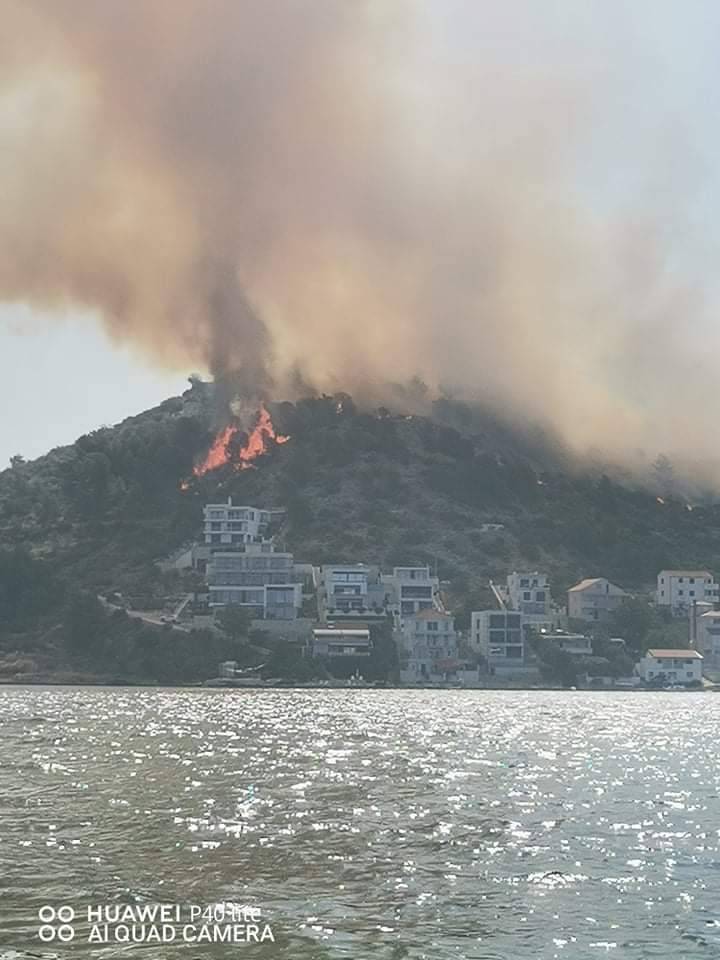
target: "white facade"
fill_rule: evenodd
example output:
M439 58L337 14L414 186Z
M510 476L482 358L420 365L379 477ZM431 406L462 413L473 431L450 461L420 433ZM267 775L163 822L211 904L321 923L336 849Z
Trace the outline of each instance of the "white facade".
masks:
M543 639L547 641L557 648L571 654L588 656L592 654L592 639L582 634L557 631L543 635Z
M248 543L233 550L213 552L208 563L207 572L209 603L211 607L236 604L246 607L254 618L265 619L291 620L296 618L302 603L302 585L295 576L292 553L276 552L270 541L259 543Z
M388 592L381 580L378 568L362 564L327 564L313 569L313 579L317 592L320 619L325 622L347 619L366 621L377 621L385 618L390 599Z
M283 511L271 511L245 505L241 506L234 505L230 497L226 503L208 504L204 506L204 543L211 546L236 545L261 541L273 518L279 515Z
M401 634L401 682L406 683L441 682L454 678L461 665L458 661L457 639L452 616L444 611L427 608L404 618Z
M656 603L661 606L669 606L674 613L680 614L688 610L696 602L716 602L720 595L720 589L712 574L706 570L662 570L657 577Z
M522 614L516 611L502 610L485 610L471 612L471 631L470 638L471 644L485 659L489 673L501 673L510 670L524 668L526 656Z
M549 619L550 614L551 600L548 576L535 571L530 573L524 573L514 572L508 575L506 591L508 604L512 610L518 611L525 615L530 614Z
M703 655L706 666L715 670L720 669L720 611L715 609L708 603L699 604L691 613L690 636L690 641L693 647Z
M568 617L572 619L585 620L590 622L606 620L629 596L623 589L604 578L590 578L582 581L569 589L568 594Z
M439 581L437 577L431 575L429 566L404 566L393 568L393 573L389 575L383 575L381 579L388 591L391 598L391 608L398 624L402 626L404 619L426 609L439 608Z
M649 649L646 654L637 664L636 670L642 681L646 683L662 683L670 685L686 685L701 682L702 678L703 658L697 650L671 649Z
M334 629L320 628L312 630L311 651L312 656L340 657L344 656L359 657L368 657L371 649L370 633L368 629Z

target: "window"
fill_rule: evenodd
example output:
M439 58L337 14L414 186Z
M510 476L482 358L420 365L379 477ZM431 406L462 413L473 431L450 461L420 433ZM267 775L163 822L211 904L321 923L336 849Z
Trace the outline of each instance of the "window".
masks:
M402 586L402 597L408 599L431 599L432 595L432 586Z
M428 621L427 624L427 630L431 632L435 632L438 631L438 625L437 621Z
M689 583L692 584L696 583L695 582L695 578L694 577L690 577L689 579Z
M531 594L528 590L523 593L523 598L526 602L531 600Z
M682 589L678 591L680 597L684 595L684 591Z
M695 596L695 592L694 590L690 590L689 592L689 596L693 597Z
M546 598L546 596L545 591L537 591L536 596L536 600L539 602L544 602Z
M525 578L524 578L520 580L520 586L523 587L528 587L529 585L529 579Z

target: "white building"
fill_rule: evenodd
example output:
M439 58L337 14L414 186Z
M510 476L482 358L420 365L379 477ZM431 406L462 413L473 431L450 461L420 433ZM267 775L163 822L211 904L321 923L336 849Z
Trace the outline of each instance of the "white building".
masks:
M705 667L715 670L720 669L720 610L716 610L713 605L707 602L702 602L693 606L690 612L690 645L704 656Z
M588 656L592 655L592 639L582 634L559 631L554 631L543 635L543 640L547 641L557 648L573 655L583 655Z
M720 596L720 588L709 571L705 570L661 570L657 577L656 603L661 606L669 606L674 614L683 614L696 602L717 602Z
M236 604L246 607L255 619L291 620L296 618L302 603L302 584L294 572L293 555L285 552L276 552L271 541L248 543L228 551L217 550L211 554L207 569L209 603L211 607Z
M530 573L512 572L507 578L506 593L509 607L525 615L529 614L538 615L549 620L551 599L548 576L535 571Z
M386 588L391 599L391 608L400 627L405 619L425 609L441 608L439 597L439 579L431 575L429 566L404 566L393 568L393 574L383 575L381 579Z
M325 622L347 619L371 621L385 619L391 596L382 581L377 567L360 564L326 564L313 569L313 580L317 591L319 615L321 620Z
M607 620L611 613L619 607L629 596L623 589L604 578L589 578L581 581L568 590L568 618L589 621L602 621Z
M211 503L204 506L204 540L206 545L236 545L261 542L264 538L270 524L285 515L285 510L267 510L245 505L241 506L234 505L229 497L226 503Z
M313 656L342 657L368 657L370 653L371 643L369 630L360 628L348 629L341 628L337 629L319 628L313 630L310 651Z
M525 665L525 638L521 613L507 610L484 610L471 612L471 644L485 659L489 673L502 673L515 669L523 669Z
M405 683L444 682L454 678L462 665L458 660L457 639L452 616L441 610L426 608L404 618L401 634L401 648L400 655L401 663L400 680Z
M648 683L675 685L687 685L702 682L703 657L698 651L687 649L649 649L636 666L636 670L642 681Z

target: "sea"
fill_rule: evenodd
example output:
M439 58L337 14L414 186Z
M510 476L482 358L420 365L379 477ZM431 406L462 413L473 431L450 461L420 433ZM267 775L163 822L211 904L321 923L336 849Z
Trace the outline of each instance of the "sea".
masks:
M720 958L720 697L712 693L454 690L258 690L7 686L0 687L0 958L139 958L157 960L208 958L314 960L484 960Z

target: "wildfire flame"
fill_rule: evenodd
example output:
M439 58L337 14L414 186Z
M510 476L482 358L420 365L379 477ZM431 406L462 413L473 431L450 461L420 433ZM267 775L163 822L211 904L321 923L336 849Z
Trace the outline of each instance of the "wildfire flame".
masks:
M231 424L219 431L211 447L203 461L194 467L193 472L196 477L200 477L213 470L230 463L239 471L254 467L253 461L266 452L270 441L280 445L285 443L291 438L277 433L268 410L263 404L258 412L256 423L249 433L246 444L240 448L236 455L230 446L233 439L240 431L239 426Z

